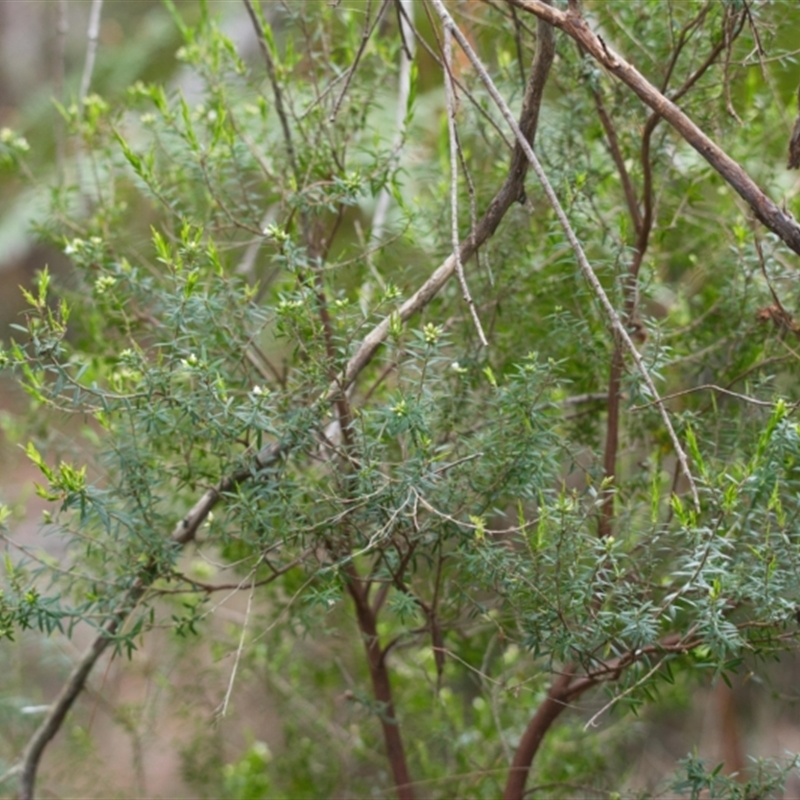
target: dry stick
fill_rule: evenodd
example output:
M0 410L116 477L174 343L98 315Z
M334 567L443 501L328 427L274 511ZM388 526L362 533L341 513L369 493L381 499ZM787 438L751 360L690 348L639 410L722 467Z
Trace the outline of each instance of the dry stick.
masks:
M459 252L458 211L458 154L459 146L456 135L455 123L456 109L456 95L451 73L452 61L452 37L448 28L444 29L444 74L450 157L451 232L453 251L456 261L456 271L463 297L469 308L481 343L484 347L488 347L488 343L467 284L463 266Z
M541 0L508 0L513 4L561 29L588 51L600 64L624 83L647 105L667 120L678 132L721 176L748 204L757 218L784 241L794 252L800 254L800 224L776 205L752 179L745 170L715 143L676 105L651 84L631 65L604 43L588 26L575 7L566 13L547 5Z
M82 119L86 97L89 92L95 61L103 0L93 0L90 11L89 22L87 30L87 45L78 98L78 117ZM89 207L88 193L85 189L83 176L88 158L85 152L79 137L78 136L76 151L76 166L82 205L84 212L88 213Z
M109 621L89 646L71 674L65 687L51 706L50 710L30 741L14 774L21 772L31 775L27 781L27 793L21 793L22 800L32 799L36 769L45 747L58 731L66 715L78 696L89 674L127 612L120 612L120 616ZM251 468L237 471L206 491L174 528L170 537L176 546L184 546L194 538L196 532L223 494L275 465L292 447L288 442L277 442L263 448L255 457ZM514 149L507 178L491 202L476 228L460 247L460 257L464 262L487 240L492 236L509 208L524 196L524 183L528 162L521 146L517 144ZM532 142L536 132L545 83L554 57L554 43L549 25L541 24L539 42L523 100L519 127ZM390 319L386 318L365 337L339 376L320 397L316 404L320 408L329 404L338 392L346 390L364 369L388 335ZM425 307L454 273L455 259L452 254L396 312L404 322ZM126 607L133 607L137 597L129 593Z
M239 644L236 651L235 658L224 699L216 715L217 720L226 716L227 711L232 693L239 664L241 655L244 649L245 639L247 627L251 611L253 597L256 585L255 574L254 570L243 623L240 636Z
M688 459L678 438L665 407L642 359L620 318L588 261L580 243L535 153L520 129L510 110L466 38L455 24L441 0L431 0L440 16L444 25L450 29L481 78L499 109L511 128L536 174L574 252L581 270L607 314L614 330L629 351L649 390L658 403L660 414L668 431L684 474L688 481L695 507L699 510L700 504L696 486L688 464Z
M475 112L484 118L487 122L498 134L503 142L511 150L513 145L507 138L502 128L464 84L454 77L454 81L464 96L468 98ZM399 14L409 23L416 39L422 47L440 67L445 69L439 54L441 50L436 50L426 39L418 29L413 26L412 18L406 14L405 2L414 2L414 0L400 0L398 7Z

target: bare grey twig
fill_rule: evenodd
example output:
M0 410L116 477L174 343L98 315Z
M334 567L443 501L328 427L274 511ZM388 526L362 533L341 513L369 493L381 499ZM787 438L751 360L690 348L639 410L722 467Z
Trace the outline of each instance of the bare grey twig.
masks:
M239 642L235 655L234 662L228 684L224 699L218 711L217 718L225 717L228 709L230 699L233 689L241 655L244 649L246 632L252 606L252 600L255 592L256 582L254 569L246 607L244 620L242 624Z
M455 123L457 104L454 84L452 78L452 38L449 28L445 27L444 34L444 60L445 68L443 72L445 84L446 108L448 124L451 178L450 183L451 233L456 272L464 301L468 306L481 343L486 348L488 343L467 283L459 250L458 211L458 155L460 148L457 138Z
M54 83L55 95L62 106L66 106L65 87L66 61L66 46L69 24L67 0L58 0L57 11L56 36L56 55L54 69ZM56 167L60 182L64 180L64 176L66 153L66 130L64 120L58 115L56 133Z

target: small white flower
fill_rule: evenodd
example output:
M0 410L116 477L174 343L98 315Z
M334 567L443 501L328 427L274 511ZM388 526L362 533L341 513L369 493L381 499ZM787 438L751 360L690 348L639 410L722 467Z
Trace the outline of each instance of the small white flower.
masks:
M86 243L81 238L76 238L67 243L64 251L66 255L71 255L81 251Z

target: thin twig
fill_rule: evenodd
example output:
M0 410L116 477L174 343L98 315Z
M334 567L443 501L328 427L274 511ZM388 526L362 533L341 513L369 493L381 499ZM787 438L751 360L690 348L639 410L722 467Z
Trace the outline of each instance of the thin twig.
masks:
M281 88L277 78L275 66L261 21L261 15L256 10L251 0L243 0L252 24L256 33L259 45L265 60L268 76L275 100L275 106L282 128L287 154L292 171L296 178L299 178L291 131L284 106Z
M723 66L723 87L726 111L740 126L744 124L734 108L731 93L730 67L733 44L733 37L736 15L733 6L726 6L722 25L723 27L723 40L725 44L725 56Z
M338 113L340 107L349 88L351 80L355 73L371 36L382 17L386 7L391 0L383 0L374 20L370 21L372 0L368 0L365 12L366 18L365 28L357 51L355 55L353 63L346 73L345 83L335 103L329 118L329 122L334 122Z
M707 390L718 392L744 401L755 405L773 408L776 403L772 402L759 400L727 389L713 384L703 384L687 389L668 394L660 398L662 402L697 392ZM631 407L630 411L635 412L647 409L658 401L648 403Z
M56 38L56 51L54 75L54 84L55 94L62 106L66 107L65 85L66 65L66 47L69 24L67 0L58 0L57 11ZM56 130L56 164L59 182L63 184L65 167L66 149L66 128L64 120L59 113L57 117Z
M87 678L98 659L113 640L114 635L126 617L124 609L115 614L103 627L76 665L45 718L29 741L21 758L18 771L21 775L20 787L18 795L19 800L33 800L37 768L45 747L58 731L72 705L83 689Z
M226 716L227 710L232 692L241 655L244 649L244 645L247 627L251 611L252 603L256 585L254 569L253 579L252 580L243 622L238 646L235 655L234 662L225 696L216 716L218 720Z
M459 252L458 209L458 158L459 146L456 135L455 120L457 102L452 77L452 39L449 28L445 27L444 34L444 61L445 67L444 74L450 157L450 173L451 237L453 250L456 260L456 272L463 297L469 308L481 343L484 347L488 347L488 343L467 283Z
M486 120L495 130L509 149L513 147L502 128L498 123L487 111L484 107L463 83L454 77L455 82L460 91L469 99L475 111ZM405 7L405 3L403 1L398 7L400 15L408 20L416 38L420 44L439 66L444 70L444 66L438 52L430 45L425 37L414 27L410 17L406 15Z

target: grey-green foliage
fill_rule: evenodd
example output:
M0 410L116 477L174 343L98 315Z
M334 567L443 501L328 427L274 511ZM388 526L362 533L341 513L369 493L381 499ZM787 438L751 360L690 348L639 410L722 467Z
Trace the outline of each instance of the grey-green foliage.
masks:
M387 643L412 769L436 796L492 797L501 791L506 760L547 686L547 675L569 663L605 683L634 711L677 672L717 674L791 646L798 602L798 428L793 420L796 367L789 341L755 318L772 299L743 218L716 178L665 128L653 140L651 170L663 182L641 287L641 313L650 332L644 358L663 394L714 382L750 399L701 390L670 405L701 496L696 510L675 477L671 445L650 397L633 369L624 376L623 446L616 480L603 482L604 403L576 396L605 391L613 338L534 182L528 186L533 208L513 210L468 278L492 344L481 350L455 281L405 326L395 312L449 250L447 153L440 120L408 116L409 157L398 159L387 124L401 42L389 17L371 37L353 74L346 73L361 45L363 7L319 3L286 7L264 36L281 90L290 146L262 60L246 63L208 15L195 28L177 20L185 42L177 56L200 75L205 90L197 103L162 85L137 83L118 107L96 96L64 116L83 148L75 155L88 185L60 187L42 231L72 259L71 285L54 288L43 270L25 318L1 359L27 389L36 415L52 414L53 427L26 447L45 478L41 492L53 505L49 528L69 542L71 569L9 562L0 619L5 637L26 626L70 631L78 619L97 626L141 588L116 645L130 652L152 625L170 625L182 637L206 632L207 592L170 533L207 487L239 472L197 538L197 548L220 555L244 590L295 564L258 595L271 622L264 650L247 648L242 679L287 684L322 706L342 690L340 672L305 652L301 637L345 636L347 662L358 678L350 719L352 773L340 772L319 728L292 717L284 730L291 755L272 763L258 742L216 776L228 796L309 796L390 785L374 745L382 710L354 653L362 645L345 589L354 569L384 595L378 634ZM586 250L615 303L623 304L625 270L632 254L630 226L600 126L592 120L591 86L600 86L630 159L636 154L642 109L620 87L612 88L564 43L539 132L538 145ZM465 108L458 124L481 212L508 162L482 117ZM698 13L699 3L679 4L670 24L625 2L608 3L607 25L629 28L658 53L646 62L655 81L674 43L663 27ZM351 389L345 432L331 387L367 332L389 317L388 340ZM509 97L519 90L506 19L487 10L487 66ZM624 774L602 775L614 758L585 749L571 755L572 775L553 770L555 782L623 788ZM375 251L366 233L377 196L386 188L396 201L390 241ZM705 78L690 95L701 122L723 119L718 86ZM765 240L768 274L792 306L783 248ZM67 416L88 450L81 460L59 455L57 426ZM614 536L596 536L602 500L614 491ZM721 789L691 760L682 790ZM26 157L19 139L5 137L0 165ZM678 86L702 62L703 48L678 64ZM758 18L766 33L789 8L778 2ZM716 36L728 4L714 4L705 28ZM438 96L429 73L412 78L431 104ZM768 134L776 115L755 124L773 154L780 147ZM744 159L735 129L722 122L724 140ZM281 456L263 469L255 460L271 444ZM733 86L758 99L768 89L741 81ZM469 197L462 186L462 231L468 231ZM472 74L462 76L483 103L489 102ZM209 777L194 761L186 774Z

